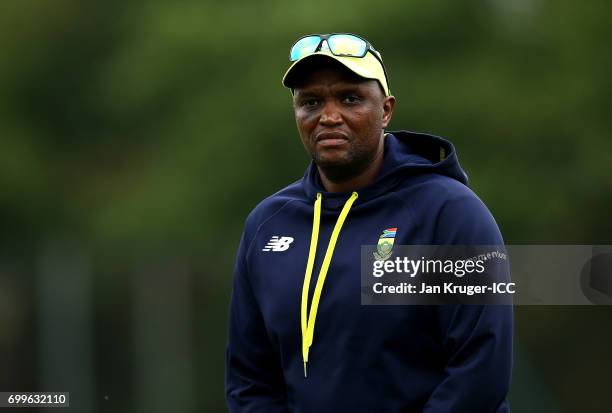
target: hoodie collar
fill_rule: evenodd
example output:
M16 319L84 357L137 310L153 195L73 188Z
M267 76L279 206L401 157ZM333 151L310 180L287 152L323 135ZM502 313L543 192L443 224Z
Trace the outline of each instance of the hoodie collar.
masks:
M454 146L450 141L434 135L405 131L388 132L385 137L383 163L376 179L369 185L358 190L359 197L355 203L356 206L390 192L404 179L409 175L427 172L441 174L452 178L466 185L468 181L467 175L460 166ZM323 193L323 209L339 210L353 192L326 192L322 185L318 169L315 164L311 162L302 179L302 186L309 201L315 202L317 192Z

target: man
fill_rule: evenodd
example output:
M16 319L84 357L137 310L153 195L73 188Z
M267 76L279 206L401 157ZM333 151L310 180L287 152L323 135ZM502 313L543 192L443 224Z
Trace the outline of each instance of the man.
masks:
M385 228L395 237L395 243L440 245L461 244L500 245L504 243L492 215L469 188L452 143L437 137L413 132L385 132L395 106L380 54L365 39L347 34L303 36L291 49L291 65L282 82L292 91L295 116L302 143L313 159L303 178L261 202L248 216L237 256L230 310L226 379L226 398L230 412L508 412L506 397L510 381L512 333L512 308L508 306L361 306L360 301L360 246L375 245Z

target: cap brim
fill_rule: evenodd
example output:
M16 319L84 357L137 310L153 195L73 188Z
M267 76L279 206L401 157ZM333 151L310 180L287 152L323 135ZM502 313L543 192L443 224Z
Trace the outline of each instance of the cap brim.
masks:
M283 76L282 82L285 87L292 88L298 79L297 75L301 72L297 69L302 69L307 65L318 59L325 58L332 59L340 63L359 76L368 79L378 80L386 96L390 95L384 69L380 61L369 52L363 57L336 56L326 51L320 51L300 58L291 65Z

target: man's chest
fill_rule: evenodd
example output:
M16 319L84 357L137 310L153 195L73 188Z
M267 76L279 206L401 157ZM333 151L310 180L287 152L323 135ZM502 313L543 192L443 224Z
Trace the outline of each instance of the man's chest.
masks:
M322 215L317 239L312 276L308 287L309 291L308 309L312 301L312 297L326 253L330 258L329 265L322 290L317 321L324 329L326 324L340 326L357 332L362 326L377 322L370 319L372 311L361 307L363 246L377 246L383 240L382 254L393 255L393 245L419 243L418 226L403 208L396 206L375 214L370 211L355 210L350 212L337 238L333 253L328 250L333 229L337 219L337 214L328 213ZM287 210L290 219L284 217L261 228L251 247L248 264L250 281L268 330L281 341L287 335L293 337L299 334L300 311L307 263L312 244L312 218ZM392 320L388 320L390 328L396 323ZM288 221L292 225L280 225ZM383 322L379 328L386 328Z

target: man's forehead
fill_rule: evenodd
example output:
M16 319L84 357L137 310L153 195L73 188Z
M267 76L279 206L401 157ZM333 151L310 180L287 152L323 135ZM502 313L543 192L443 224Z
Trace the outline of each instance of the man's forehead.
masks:
M297 92L301 89L311 89L319 87L327 87L336 85L339 87L348 87L353 86L357 87L375 81L371 79L366 79L357 75L342 65L332 62L325 64L326 63L311 66L304 70L296 80L294 88Z
M348 80L354 80L356 81L363 80L363 78L347 68L347 67L335 60L323 56L318 58L311 58L308 63L305 62L300 66L296 68L296 72L294 76L296 87L310 80L315 77L320 77L322 73L327 76L333 76L337 78L345 78Z

